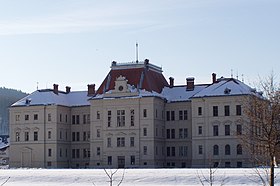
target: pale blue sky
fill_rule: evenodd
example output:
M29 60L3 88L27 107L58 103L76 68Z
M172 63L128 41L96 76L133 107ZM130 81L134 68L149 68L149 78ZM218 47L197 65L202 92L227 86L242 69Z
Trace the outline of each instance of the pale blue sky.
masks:
M18 89L30 93L36 90L37 82L39 82L39 88L52 88L53 83L59 84L62 91L66 85L71 86L73 90L85 90L88 84L95 83L98 87L109 71L112 60L123 62L135 61L135 43L139 42L139 60L147 58L154 64L162 66L166 79L172 75L175 79L175 84L185 84L185 77L194 76L196 83L209 83L213 72L217 73L218 77L223 76L230 77L232 68L234 76L244 74L245 82L251 83L257 80L259 76L264 77L269 75L273 69L279 80L280 64L280 1L276 0L141 0L137 1L129 0L107 0L101 1L89 0L0 0L0 86Z

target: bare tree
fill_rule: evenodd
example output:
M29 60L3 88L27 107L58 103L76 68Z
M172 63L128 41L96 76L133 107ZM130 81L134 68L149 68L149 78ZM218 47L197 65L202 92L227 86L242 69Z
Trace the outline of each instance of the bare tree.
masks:
M246 125L245 123L243 133L241 136L244 145L246 146L250 153L255 166L261 166L268 165L270 168L269 181L269 185L272 186L274 185L274 181L275 175L274 176L275 158L279 155L280 133L280 96L279 87L274 83L275 77L272 73L267 79L260 81L260 86L262 93L255 91L250 95L247 98L244 102L244 112L247 118ZM266 179L262 179L263 182Z
M119 170L120 169L117 169L113 171L112 169L108 170L107 171L104 167L104 171L109 179L109 186L113 186L114 181L117 181L114 177L115 175ZM118 182L117 185L118 186L120 186L122 183L124 179L125 173L125 169L123 169L122 177L121 178ZM95 185L94 182L93 185Z
M3 186L9 181L10 177L9 177L0 185Z

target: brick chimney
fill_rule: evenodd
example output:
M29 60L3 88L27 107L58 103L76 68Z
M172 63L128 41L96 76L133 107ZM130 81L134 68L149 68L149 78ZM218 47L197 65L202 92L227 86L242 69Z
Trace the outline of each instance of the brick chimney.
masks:
M217 79L216 78L216 73L212 73L212 83L216 83Z
M58 94L58 86L60 85L56 84L53 84L53 92L56 94Z
M172 88L174 87L174 78L173 77L169 77L169 82L170 80L169 87Z
M194 90L194 78L192 77L188 77L190 78L186 78L187 83L187 87L186 90L189 91Z
M89 84L88 87L88 96L93 96L95 93L95 84Z
M66 87L66 94L70 93L71 89L71 87L67 86Z

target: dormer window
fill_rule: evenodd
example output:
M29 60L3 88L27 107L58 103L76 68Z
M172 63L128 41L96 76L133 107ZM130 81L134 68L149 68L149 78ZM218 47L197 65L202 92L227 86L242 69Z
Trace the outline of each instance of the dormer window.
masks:
M231 90L232 89L226 88L225 87L224 94L230 94Z
M123 91L124 87L123 89L123 86L119 86L118 90L121 91Z

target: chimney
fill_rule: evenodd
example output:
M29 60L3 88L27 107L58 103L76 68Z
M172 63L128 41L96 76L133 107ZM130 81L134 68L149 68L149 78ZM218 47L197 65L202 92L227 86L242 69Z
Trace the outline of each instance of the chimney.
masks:
M58 86L60 85L56 84L53 84L53 92L56 94L58 94Z
M88 87L88 96L93 96L95 93L95 84L89 84Z
M186 90L189 91L194 90L194 78L192 77L188 77L190 78L186 78L187 83L187 87Z
M172 88L174 87L174 79L175 78L171 77L168 79L170 80L169 87Z
M216 83L217 79L216 78L216 73L212 73L212 83Z
M66 87L66 94L70 93L71 89L71 87L67 86Z

